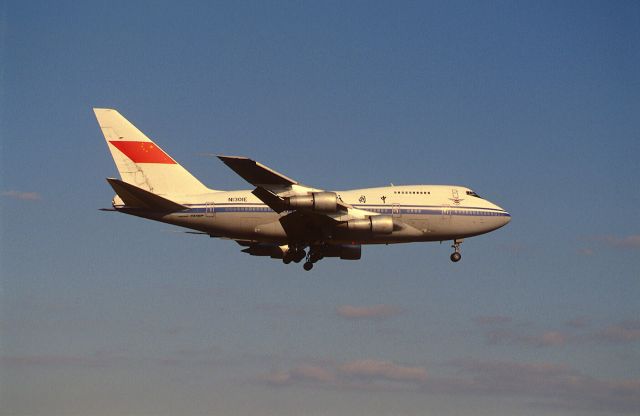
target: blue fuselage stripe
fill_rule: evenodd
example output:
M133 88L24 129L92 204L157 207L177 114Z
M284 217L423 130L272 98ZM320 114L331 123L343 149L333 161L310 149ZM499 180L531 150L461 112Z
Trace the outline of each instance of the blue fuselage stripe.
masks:
M388 205L354 205L354 207L380 214L397 215L425 215L478 216L499 216L510 217L510 213L492 208L470 207L451 207L435 206L413 205L404 205L393 208ZM208 207L200 204L185 204L191 208L183 213L203 213L207 212L214 213L269 213L274 211L266 205L248 203L244 204L224 204L222 203L209 206Z

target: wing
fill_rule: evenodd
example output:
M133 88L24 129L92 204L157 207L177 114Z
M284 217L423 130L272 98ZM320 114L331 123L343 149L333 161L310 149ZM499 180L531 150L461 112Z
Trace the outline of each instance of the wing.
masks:
M298 208L291 209L290 198L303 195L312 195L317 192L322 190L305 186L294 180L254 160L244 157L219 155L218 158L240 176L248 182L256 187L252 193L272 209L278 213L288 210L295 210ZM343 214L354 208L338 199L336 204L338 213Z
M370 218L381 214L355 208L343 202L335 192L329 192L306 186L260 163L245 157L218 156L224 163L247 181L257 187L251 192L277 213L284 213L277 221L284 231L289 241L307 242L331 240L335 233L344 234L354 227L365 230L373 227L373 222ZM254 247L245 252L261 251ZM375 222L380 225L383 220ZM397 227L393 223L392 228ZM389 228L388 223L385 229Z
M240 176L252 185L259 187L285 186L298 185L298 182L269 168L262 164L246 157L228 156L219 155L218 158Z

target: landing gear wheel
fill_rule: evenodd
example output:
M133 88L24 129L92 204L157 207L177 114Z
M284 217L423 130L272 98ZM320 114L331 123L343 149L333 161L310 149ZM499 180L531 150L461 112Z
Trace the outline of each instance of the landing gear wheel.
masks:
M463 240L461 239L455 239L453 242L452 248L454 249L454 253L451 254L450 258L452 262L457 262L461 260L460 247L461 244Z
M284 264L290 264L292 260L292 258L288 256L283 257L283 260L282 260Z
M313 267L313 263L308 261L303 264L304 271L310 271Z
M317 262L323 258L323 255L319 252L310 252L309 256L308 257L308 261L312 263L316 263Z
M294 254L293 261L295 261L297 263L301 262L306 256L307 255L305 251L306 250L299 250Z

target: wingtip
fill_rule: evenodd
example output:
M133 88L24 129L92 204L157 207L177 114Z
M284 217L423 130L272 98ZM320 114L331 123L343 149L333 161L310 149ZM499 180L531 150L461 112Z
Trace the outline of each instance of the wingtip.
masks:
M218 155L215 156L221 161L228 166L230 166L233 164L241 163L244 161L254 161L248 157L240 156Z
M248 157L240 156L222 155L216 155L216 157L223 161L226 160L231 160L235 159L240 160L249 160L249 158Z
M112 108L95 107L91 108L93 109L94 113L104 112L113 111L118 111Z

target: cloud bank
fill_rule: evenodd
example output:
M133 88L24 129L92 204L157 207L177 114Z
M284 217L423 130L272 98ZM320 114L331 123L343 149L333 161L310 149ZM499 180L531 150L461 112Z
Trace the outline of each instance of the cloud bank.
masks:
M36 192L27 192L11 190L9 191L5 191L1 193L1 195L7 197L18 200L29 201L36 201L41 200L41 195Z
M338 315L343 318L350 319L358 319L381 320L394 316L400 313L400 309L389 305L359 306L344 305L338 307L336 310Z
M607 380L588 376L564 364L540 362L536 363L511 361L464 359L450 361L444 366L454 371L452 376L432 376L427 373L427 369L421 366L402 365L388 361L372 359L361 359L338 364L302 364L285 371L275 371L260 377L261 381L276 387L301 385L313 388L320 388L389 391L410 391L425 395L442 394L462 397L479 396L525 399L528 406L571 411L597 411L609 414L637 414L640 410L640 379Z
M512 323L509 317L498 316L496 317L479 317L471 319L479 326L483 327L484 335L489 345L517 345L527 347L561 347L568 344L579 345L589 344L594 342L613 345L631 343L640 341L640 320L627 320L596 329L589 329L592 321L586 317L579 317L564 323L564 329L541 330Z
M289 385L297 383L313 383L326 387L364 388L383 387L389 384L409 384L418 385L427 380L427 373L425 368L418 366L409 366L397 364L389 361L370 359L360 359L338 364L325 365L309 364L305 363L286 371L274 371L260 378L271 385Z

